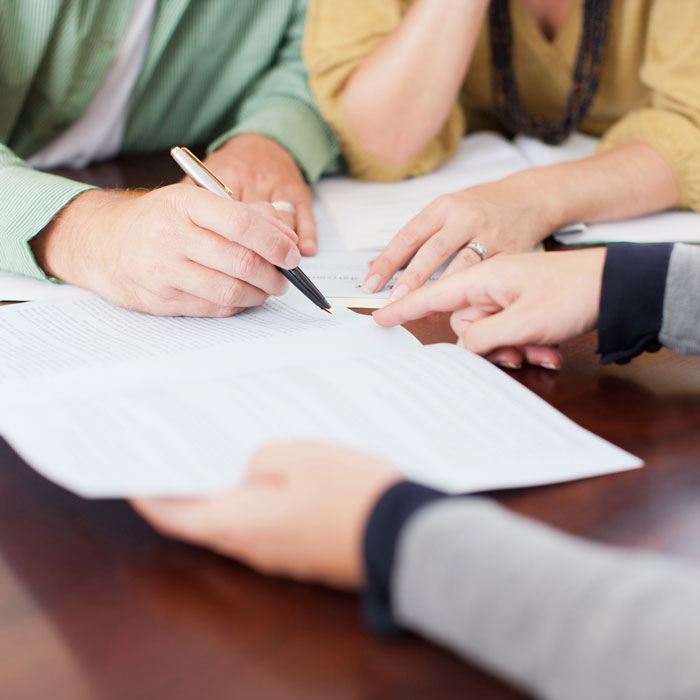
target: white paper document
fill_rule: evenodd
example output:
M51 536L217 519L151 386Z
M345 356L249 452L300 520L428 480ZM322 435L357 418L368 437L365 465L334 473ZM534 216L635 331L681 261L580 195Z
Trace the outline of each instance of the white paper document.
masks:
M589 224L580 232L561 232L554 235L557 242L567 245L598 245L617 242L646 243L671 242L700 243L700 213L685 211L669 211L620 221Z
M356 447L395 462L409 478L456 492L547 483L638 467L639 460L580 428L490 363L452 345L422 346L404 329L380 329L370 319L339 308L338 317L328 316L292 294L231 319L158 318L121 310L93 296L0 308L0 432L24 459L47 477L80 494L95 497L138 495L191 495L211 493L238 483L254 450L274 440L309 438Z
M513 139L513 144L529 162L531 166L538 167L560 164L593 156L597 149L600 139L596 137L575 132L559 145L553 145L547 144L533 137L518 135Z
M369 269L370 261L377 254L364 251L349 251L331 224L321 203L317 199L314 206L314 213L317 225L318 251L316 255L302 258L300 266L334 307L341 306L348 308L379 308L387 303L390 290L385 290L374 295L367 294L360 289Z
M370 262L379 253L374 251L349 251L331 224L321 204L317 200L314 211L316 217L318 236L318 250L317 255L303 258L300 266L335 307L339 305L348 308L378 309L389 303L389 295L402 270L398 271L383 289L373 295L362 291L362 284L369 270ZM430 277L431 281L437 279L445 269L446 263Z
M487 182L495 181L520 170L530 167L530 163L510 141L493 132L478 132L464 139L453 158L432 173L395 183L359 182L345 175L322 179L316 186L316 193L332 224L350 250L381 250L405 224L439 196Z
M21 301L53 299L88 294L85 290L72 285L51 283L43 280L39 280L0 270L0 301Z
M316 256L304 259L302 265L305 272L335 307L338 305L350 308L378 309L389 303L389 296L399 276L403 273L403 269L396 272L392 278L382 290L371 295L362 290L362 284L368 272L370 260L376 255L360 251L328 252L320 250ZM437 280L446 267L446 263L431 276L430 281Z

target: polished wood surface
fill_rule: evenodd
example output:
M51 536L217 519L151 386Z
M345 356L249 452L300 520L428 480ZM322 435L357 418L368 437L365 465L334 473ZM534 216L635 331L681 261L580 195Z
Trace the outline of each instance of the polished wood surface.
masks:
M443 650L411 636L391 641L376 639L365 629L357 596L260 576L235 563L157 535L121 501L85 501L42 479L0 441L0 698L78 700L85 698L132 699L249 698L516 698L522 696ZM511 374L578 423L645 459L644 470L553 486L495 494L507 506L569 531L605 542L648 547L700 560L700 358L685 358L664 350L623 367L600 368L594 355L595 338L591 336L564 345L565 367L558 373L531 367ZM123 159L71 175L106 187L153 186L174 181L180 174L167 156ZM439 316L408 326L425 343L453 340L446 317Z

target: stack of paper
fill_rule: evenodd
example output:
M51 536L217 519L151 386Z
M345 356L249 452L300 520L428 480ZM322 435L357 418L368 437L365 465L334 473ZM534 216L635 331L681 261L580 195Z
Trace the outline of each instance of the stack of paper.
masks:
M231 319L158 318L119 309L93 295L0 308L0 337L4 341L0 365L0 433L27 462L49 478L81 495L97 497L189 495L211 493L238 483L253 452L273 440L310 438L359 448L396 463L409 478L456 492L547 483L639 467L641 461L580 428L488 362L453 345L422 346L404 329L380 329L370 319L343 310L334 318L314 308L304 297L293 294Z

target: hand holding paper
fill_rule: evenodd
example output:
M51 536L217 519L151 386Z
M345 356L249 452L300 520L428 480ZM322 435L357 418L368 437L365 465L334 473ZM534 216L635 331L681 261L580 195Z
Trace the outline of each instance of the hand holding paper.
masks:
M254 455L241 485L236 489L206 499L138 499L131 502L135 509L164 534L210 548L222 554L236 558L265 573L291 576L295 579L320 581L343 588L357 588L363 583L364 573L361 558L361 540L369 512L383 490L401 477L396 468L363 452L317 443L282 443L264 448Z

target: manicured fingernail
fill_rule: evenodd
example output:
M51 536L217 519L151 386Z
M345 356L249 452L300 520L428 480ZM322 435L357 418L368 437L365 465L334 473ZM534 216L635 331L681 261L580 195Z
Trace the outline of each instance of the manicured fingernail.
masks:
M560 365L558 365L551 363L543 362L545 363L540 363L540 367L551 370L558 370L561 368Z
M285 264L289 270L290 269L298 266L300 262L301 258L300 253L296 247L291 249L287 256L285 260Z
M500 361L496 362L497 365L506 369L515 370L519 369L523 366L520 364L518 364L507 361Z
M364 292L369 293L375 293L378 289L381 279L380 274L373 274L367 278L363 284L362 288Z
M390 301L394 302L406 296L410 291L407 285L403 284L393 289L393 290L390 296Z

